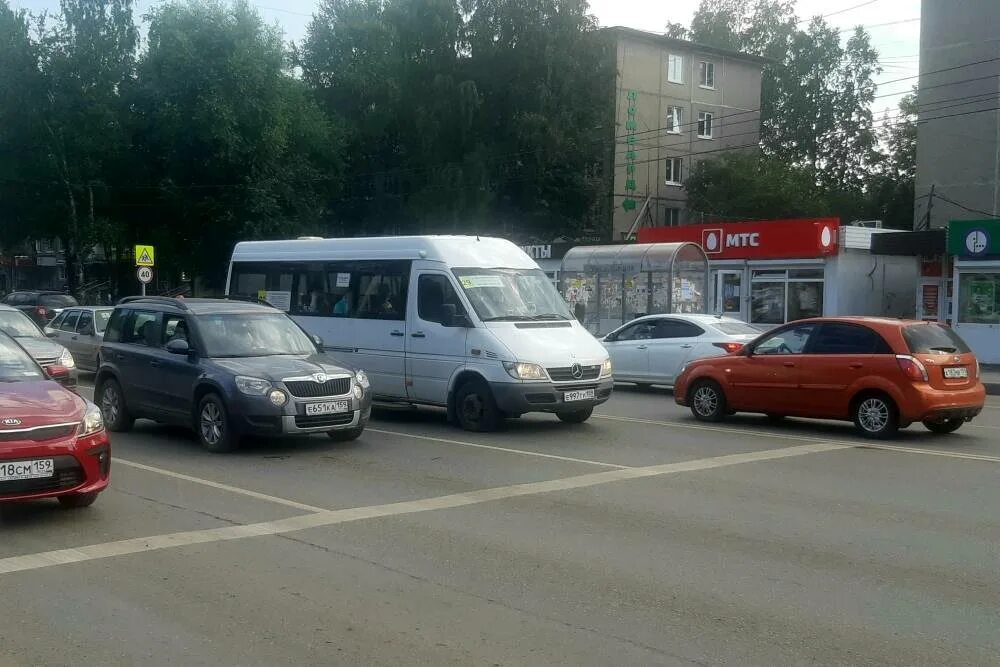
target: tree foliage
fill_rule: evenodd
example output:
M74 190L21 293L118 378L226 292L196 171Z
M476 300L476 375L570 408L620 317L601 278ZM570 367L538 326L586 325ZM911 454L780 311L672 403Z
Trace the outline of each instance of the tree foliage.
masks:
M727 215L773 218L796 214L839 215L844 218L879 217L894 226L906 226L907 178L911 189L916 153L907 151L909 130L886 121L880 131L871 110L876 88L873 77L879 73L878 54L864 29L856 28L846 40L820 17L802 22L795 12L794 0L702 0L686 36L695 41L754 54L772 61L764 68L761 98L761 156L718 157L692 173L688 186L691 207ZM912 212L912 189L908 198Z

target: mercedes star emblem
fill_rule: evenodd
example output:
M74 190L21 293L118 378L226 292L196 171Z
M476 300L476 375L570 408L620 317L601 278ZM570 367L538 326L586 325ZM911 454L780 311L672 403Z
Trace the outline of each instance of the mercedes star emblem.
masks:
M583 369L579 363L574 363L571 369L571 374L573 378L578 380L583 378Z

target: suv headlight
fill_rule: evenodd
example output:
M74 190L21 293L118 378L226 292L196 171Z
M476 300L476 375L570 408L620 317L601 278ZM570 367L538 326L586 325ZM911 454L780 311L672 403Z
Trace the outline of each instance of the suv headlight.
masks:
M88 403L87 409L80 425L79 436L85 436L94 434L104 430L104 424L101 410L94 403Z
M61 366L65 368L70 369L75 368L75 361L72 355L68 349L64 349L56 363Z
M364 389L368 389L370 386L370 382L368 377L366 373L362 370L358 370L355 375L356 382Z
M612 362L610 357L605 359L601 367L601 378L611 377L613 373L613 367Z
M516 379L527 380L544 380L548 378L546 371L539 364L520 362L503 362L503 365L509 375Z
M265 379L242 376L236 376L235 381L236 387L241 393L249 395L262 396L268 393L271 387L271 382Z

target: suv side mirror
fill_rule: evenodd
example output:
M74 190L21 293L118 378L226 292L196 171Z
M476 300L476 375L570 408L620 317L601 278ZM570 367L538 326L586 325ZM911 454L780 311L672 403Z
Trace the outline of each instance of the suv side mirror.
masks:
M183 339L173 339L168 342L165 347L166 351L173 354L182 355L187 355L192 351L188 342Z
M450 328L468 328L470 323L464 314L460 315L457 312L457 307L453 304L443 304L441 312L441 322L442 326Z
M46 337L50 338L54 338L58 336L58 331L56 330L52 330L46 329L44 332Z

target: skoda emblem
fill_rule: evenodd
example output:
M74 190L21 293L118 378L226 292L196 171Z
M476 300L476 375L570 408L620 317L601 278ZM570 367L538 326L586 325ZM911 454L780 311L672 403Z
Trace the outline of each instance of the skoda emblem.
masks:
M583 378L583 369L579 363L574 363L571 369L571 374L573 378L578 380Z
M4 426L16 426L22 423L22 419L11 417L1 419Z
M325 373L316 373L311 376L315 382L321 384L326 382L328 378Z

